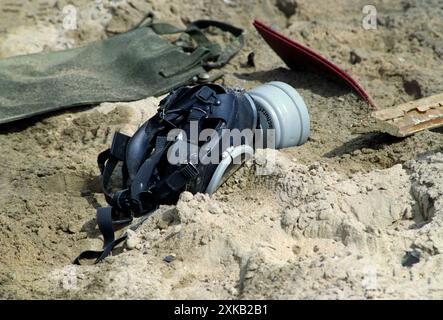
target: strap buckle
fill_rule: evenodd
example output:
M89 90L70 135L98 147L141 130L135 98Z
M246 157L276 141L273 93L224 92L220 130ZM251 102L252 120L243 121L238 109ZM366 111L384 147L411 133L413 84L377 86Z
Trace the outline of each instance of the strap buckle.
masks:
M189 179L193 179L197 177L199 175L199 171L193 163L187 163L181 170L181 171L184 176Z
M207 86L203 86L196 94L196 98L206 104L211 104L215 103L217 99L216 94L216 92Z
M172 122L166 118L167 114L166 110L163 108L158 111L158 117L160 118L159 123L168 125L169 127L173 128L177 128L177 125Z
M129 209L130 209L130 203L128 198L129 194L129 190L127 189L123 189L125 190L120 190L114 193L113 200L114 200L116 205L120 210L124 210L125 211Z

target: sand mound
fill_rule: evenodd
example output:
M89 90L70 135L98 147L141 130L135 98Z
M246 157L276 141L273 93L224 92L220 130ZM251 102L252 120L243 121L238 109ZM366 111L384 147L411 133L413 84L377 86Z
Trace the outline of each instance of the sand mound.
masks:
M441 276L443 240L440 230L443 217L443 206L440 199L443 194L443 155L439 154L388 169L357 175L351 179L325 171L318 163L307 167L290 160L279 152L273 155L276 159L275 173L258 177L254 172L264 164L261 152L239 172L213 197L202 194L183 193L176 206L163 206L135 232L130 232L124 251L97 266L67 267L53 271L39 284L53 296L96 298L106 291L106 298L183 298L187 299L218 298L390 298L439 298L443 284ZM419 259L407 267L403 266L409 252Z

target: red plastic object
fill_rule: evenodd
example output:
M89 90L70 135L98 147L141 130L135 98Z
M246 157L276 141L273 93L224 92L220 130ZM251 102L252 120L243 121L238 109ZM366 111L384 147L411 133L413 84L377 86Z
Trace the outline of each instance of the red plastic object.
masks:
M369 104L376 109L376 106L370 97L360 85L353 78L330 61L308 48L284 36L278 32L262 23L256 20L252 23L260 34L268 44L281 58L288 66L289 68L293 69L299 66L303 66L308 65L316 68L321 71L337 76L349 85Z

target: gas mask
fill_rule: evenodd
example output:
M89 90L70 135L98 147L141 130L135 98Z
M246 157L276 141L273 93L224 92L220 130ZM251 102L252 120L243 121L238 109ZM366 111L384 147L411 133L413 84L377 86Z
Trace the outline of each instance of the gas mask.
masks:
M134 217L147 216L162 204L175 204L179 196L184 191L212 194L243 162L252 157L255 148L284 148L304 144L308 138L310 129L309 115L304 101L294 88L285 83L276 81L261 85L249 91L228 88L217 84L203 84L190 87L181 87L173 91L161 101L157 113L138 129L131 138L117 131L110 148L99 154L98 163L101 175L101 186L110 207L97 208L97 224L104 237L104 251L85 251L74 261L79 264L81 259L94 259L98 262L108 255L114 246L124 240L125 236L116 240L114 234L115 227L131 223ZM110 190L109 185L111 176L120 161L122 165L122 185L120 190Z

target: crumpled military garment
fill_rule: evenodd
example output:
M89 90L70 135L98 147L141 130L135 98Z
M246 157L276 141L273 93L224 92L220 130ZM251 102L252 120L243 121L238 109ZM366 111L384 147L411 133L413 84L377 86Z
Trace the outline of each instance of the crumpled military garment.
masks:
M165 93L178 86L189 83L193 77L209 69L223 67L243 46L243 30L221 22L206 20L200 20L189 24L185 30L163 23L155 23L151 21L143 21L132 30L83 47L56 52L19 56L0 60L0 124L75 106L97 104L103 102L133 101ZM232 34L230 42L224 48L208 39L203 30L209 27L217 28ZM168 41L159 35L182 33L175 42ZM193 47L189 47L189 43L194 43Z

